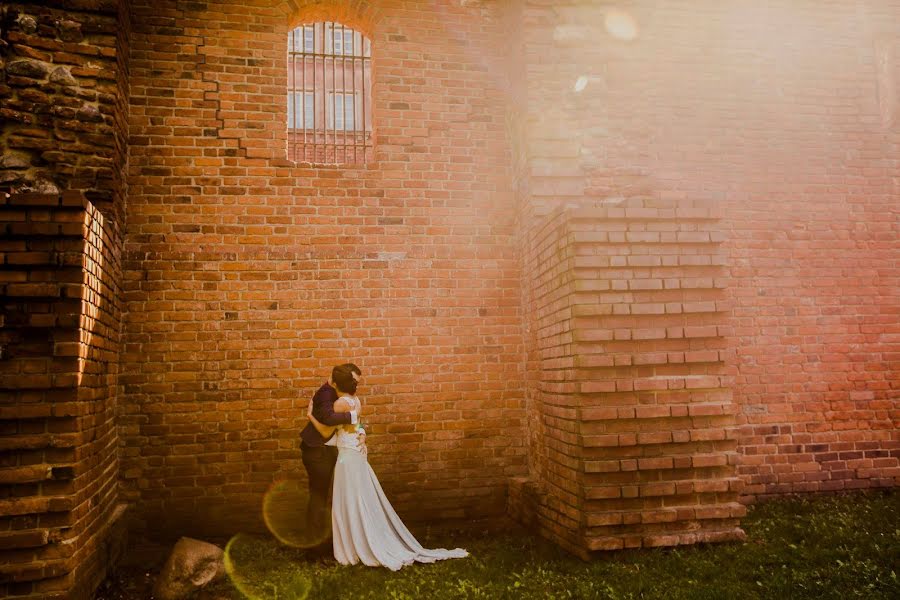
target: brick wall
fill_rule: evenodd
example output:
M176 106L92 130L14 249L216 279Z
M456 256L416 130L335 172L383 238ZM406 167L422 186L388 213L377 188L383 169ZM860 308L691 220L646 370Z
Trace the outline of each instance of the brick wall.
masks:
M125 271L126 303L122 474L124 495L137 506L136 516L172 534L258 527L262 497L273 480L303 477L298 438L308 400L336 363L353 360L364 370L365 420L371 424L370 459L392 501L403 517L436 519L496 515L505 511L507 478L524 474L522 335L514 202L504 129L503 73L489 58L503 52L503 32L491 6L461 8L458 3L395 2L370 13L356 13L356 3L310 3L318 12L291 12L289 3L177 2L135 2L131 60L131 137ZM375 162L355 168L294 165L285 159L286 85L285 51L289 25L307 18L339 19L362 28L373 41Z
M730 355L725 337L730 331L721 231L711 209L666 207L664 202L633 199L619 206L555 210L534 233L532 268L533 304L540 368L535 407L542 434L541 452L530 481L514 480L511 489L511 514L526 521L535 511L537 527L545 534L583 557L595 550L741 539L738 520L746 511L736 500L742 483L735 475L737 436L730 381L725 364Z
M297 437L307 400L337 361L353 360L363 367L373 464L403 517L430 519L495 515L508 509L574 552L736 538L743 503L777 494L895 485L900 474L898 212L900 117L900 6L897 1L624 3L537 0L421 3L135 1L130 35L127 2L60 0L2 5L2 188L52 193L14 196L4 204L2 416L6 457L0 471L4 592L39 595L98 580L117 523L116 495L135 504L134 522L179 535L259 526L262 497L273 480L303 476ZM330 18L358 28L373 40L375 160L361 168L321 167L286 160L285 49L288 26ZM125 291L124 373L117 378L117 288ZM117 401L122 447L117 491L112 418ZM127 209L128 226L120 276L119 233Z
M0 425L3 429L0 514L0 593L39 598L81 598L91 594L121 550L124 507L117 505L117 439L115 421L115 384L120 302L117 288L120 268L117 255L120 236L114 222L105 217L77 191L60 195L20 194L3 199L0 209L3 257L0 284L3 307L0 371Z
M532 394L534 400L529 404L530 426L538 440L530 446L533 479L541 483L534 490L538 506L537 525L540 531L572 550L578 551L580 539L577 533L585 503L581 445L578 438L578 402L572 397L578 386L574 376L575 359L571 350L574 337L571 308L575 285L571 271L574 258L573 248L568 244L568 229L565 214L558 213L551 216L534 234L529 241L525 272L530 275L531 289L529 311L532 321L536 360ZM515 507L516 495L532 496L527 483L517 481L512 484L511 504ZM513 514L528 512L512 508Z
M707 208L676 208L667 202L647 199L618 206L569 211L569 242L574 248L575 295L572 302L577 395L580 400L581 438L585 450L586 540L590 550L730 540L742 537L736 520L746 512L737 500L741 482L735 477L737 435L731 385L725 364L729 357L726 337L730 332L730 311L725 295L725 256L720 247L723 237L715 212Z
M745 502L770 494L894 485L898 478L897 229L897 159L889 153L898 138L897 3L778 3L759 7L736 2L681 5L635 2L609 4L528 0L510 10L522 31L521 113L516 124L521 147L523 253L531 260L523 284L529 380L530 479L514 481L510 498L514 515L536 511L547 534L564 542L605 529L579 549L679 542L678 522L723 517L724 531L734 531L739 474ZM625 209L620 215L582 219L573 233L558 232L557 254L540 255L540 237L587 206ZM570 309L554 304L541 274L554 267L566 250L576 259L556 274L556 290L568 289ZM703 390L663 391L654 384L677 373L710 381ZM649 493L644 508L657 501L662 510L628 514L645 494L628 488L635 482L675 492L672 498ZM640 435L645 425L659 428L661 446L628 446L622 439ZM585 395L569 389L566 407L559 406L559 379L573 385L600 377ZM631 209L663 209L671 217L630 218ZM716 224L710 231L693 213L716 207ZM692 469L684 471L684 452L668 445L685 434ZM697 498L678 497L687 483L668 479L690 478ZM565 508L549 509L581 494L595 498ZM569 473L569 492L553 480L561 468ZM640 543L630 536L628 523L642 522ZM578 448L588 438L612 444L608 447ZM705 263L703 245L721 246ZM561 435L571 450L558 457Z
M852 5L784 4L778 18L753 11L738 31L745 37L766 30L765 42L758 50L758 68L766 69L765 86L750 86L749 65L740 72L748 104L738 152L731 157L728 178L743 182L740 187L722 185L731 268L730 292L734 306L737 379L734 392L742 408L740 475L746 480L745 501L786 493L842 490L896 485L900 473L900 370L898 238L900 231L900 162L895 149L900 138L900 3L871 1Z
M526 250L543 224L559 218L553 209L587 205L671 207L685 209L717 207L718 223L710 233L721 246L720 274L708 292L684 302L714 306L711 316L682 314L683 326L716 327L716 334L695 349L699 369L717 368L717 397L729 445L707 466L735 470L743 482L743 501L784 492L830 490L896 484L898 475L898 396L897 175L900 165L892 150L899 136L897 29L900 7L896 2L751 4L702 2L680 5L636 1L616 5L528 0L514 10L524 32L522 77L527 109L518 122L524 140L523 233ZM538 460L530 460L531 486L516 485L512 500L541 506L540 489L552 464L550 451L536 442ZM540 315L537 282L529 283L527 269L523 302L528 314L529 371L542 368L542 339L532 331ZM538 433L551 422L539 398L551 375L544 370L529 383L528 425ZM669 254L636 236L626 251L654 260ZM626 288L661 269L644 263L621 272ZM619 279L600 271L580 284L597 291ZM660 231L683 230L697 236L691 217L678 216ZM733 502L738 487L729 482L725 488L710 487L718 502ZM590 477L613 489L625 474L620 469ZM642 481L660 481L647 453L648 467L636 466ZM623 328L648 327L663 317L647 313ZM673 342L666 336L641 342L651 351L661 351ZM641 295L665 306L668 291L664 284L656 294L642 288ZM599 219L588 236L603 236L612 224ZM614 314L593 316L606 328L625 317ZM596 251L615 259L619 251L605 242ZM730 508L709 513L730 518L742 511ZM619 406L611 390L602 410ZM591 518L585 510L578 526L588 529ZM612 426L629 427L618 412ZM560 528L561 518L550 519L550 528ZM702 240L684 238L689 249ZM601 352L596 360L616 359ZM601 301L591 309L610 308Z

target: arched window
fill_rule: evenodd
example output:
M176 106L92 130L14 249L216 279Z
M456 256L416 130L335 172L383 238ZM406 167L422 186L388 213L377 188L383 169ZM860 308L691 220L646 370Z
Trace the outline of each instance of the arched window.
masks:
M288 157L295 161L325 164L355 164L371 161L372 151L371 42L359 32L334 22L304 23L290 31L288 41L288 82L287 99Z

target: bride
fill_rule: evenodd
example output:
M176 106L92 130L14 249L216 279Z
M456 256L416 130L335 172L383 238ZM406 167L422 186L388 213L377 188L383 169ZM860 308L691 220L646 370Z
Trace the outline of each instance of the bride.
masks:
M365 446L360 443L360 434L356 425L327 426L318 421L312 413L312 403L307 417L329 445L336 445L339 452L334 474L332 510L333 544L335 560L344 565L362 563L368 566L384 566L395 571L414 562L431 563L435 561L468 556L466 549L424 549L402 522L386 497L374 472L368 463ZM354 372L333 380L339 396L334 406L336 412L362 411L360 400L355 396L357 385Z

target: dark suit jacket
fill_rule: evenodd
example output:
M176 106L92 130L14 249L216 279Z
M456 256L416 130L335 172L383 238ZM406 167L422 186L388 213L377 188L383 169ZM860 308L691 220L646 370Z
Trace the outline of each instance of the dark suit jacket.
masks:
M322 423L326 425L338 425L351 424L352 417L350 412L334 413L334 405L337 399L336 390L326 382L318 389L313 398L313 415ZM306 427L301 432L301 439L307 446L314 447L322 446L328 440L321 436L312 423L307 423Z

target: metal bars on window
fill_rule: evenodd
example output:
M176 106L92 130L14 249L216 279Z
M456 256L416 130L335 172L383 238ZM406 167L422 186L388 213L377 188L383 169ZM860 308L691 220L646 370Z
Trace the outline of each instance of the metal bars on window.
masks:
M290 31L288 41L288 75L287 106L288 155L293 161L323 164L360 164L372 160L371 44L369 40L359 32L334 22L320 22L301 25Z

